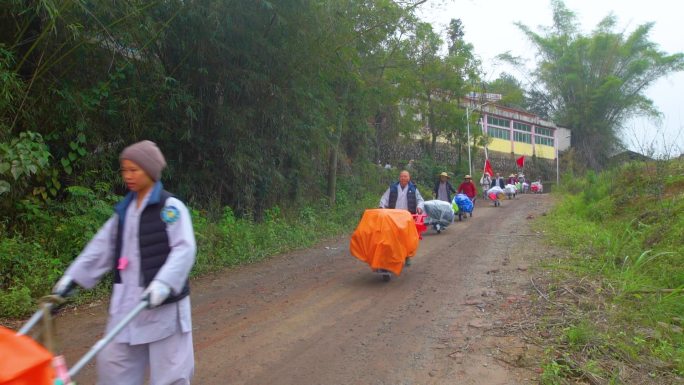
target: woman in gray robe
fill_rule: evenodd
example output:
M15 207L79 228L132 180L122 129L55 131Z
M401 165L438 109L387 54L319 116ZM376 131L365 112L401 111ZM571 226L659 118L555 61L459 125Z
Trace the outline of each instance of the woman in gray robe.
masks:
M162 153L152 141L142 141L127 147L120 156L122 176L130 191L116 207L115 213L103 226L67 270L53 290L56 294L65 295L75 284L89 289L96 285L104 274L110 271L114 271L114 282L109 310L107 332L143 300L149 301L148 308L135 317L97 356L98 385L126 384L142 385L149 368L150 384L189 384L194 373L194 360L188 278L196 256L196 244L190 214L184 203L164 190L159 178L166 163Z

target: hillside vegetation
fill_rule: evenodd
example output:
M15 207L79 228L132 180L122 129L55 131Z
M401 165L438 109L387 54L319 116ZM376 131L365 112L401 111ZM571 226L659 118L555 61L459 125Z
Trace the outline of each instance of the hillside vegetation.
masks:
M591 383L678 383L684 374L684 300L683 296L684 280L684 163L678 160L667 162L632 163L617 169L597 174L590 172L582 178L566 178L560 204L540 222L540 228L547 232L555 244L570 251L569 256L557 258L547 263L555 275L548 284L548 301L554 305L555 312L547 316L544 326L553 335L548 362L544 367L544 382L550 384L565 383L571 379L583 378Z

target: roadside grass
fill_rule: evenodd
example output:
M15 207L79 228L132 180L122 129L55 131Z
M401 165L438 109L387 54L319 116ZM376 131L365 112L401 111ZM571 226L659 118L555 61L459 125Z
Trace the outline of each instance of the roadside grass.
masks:
M248 217L237 217L229 207L223 208L221 213L208 212L190 208L198 247L197 257L191 276L195 277L231 266L258 261L273 255L294 249L308 247L324 239L350 232L356 225L365 209L375 207L387 182L396 176L388 171L371 167L338 182L336 205L330 205L326 198L300 205L287 211L274 207L266 211L261 222ZM66 200L40 205L32 201L24 201L23 216L11 231L7 223L0 222L0 324L9 325L36 310L39 299L50 292L52 286L99 228L112 214L112 206L120 198L110 194L111 186L99 185L96 189L77 186L68 188ZM106 298L110 291L112 277L105 277L94 290L80 291L70 302L80 304Z
M564 257L545 260L541 268L552 273L544 287L551 306L541 326L550 337L546 342L549 346L541 378L543 384L571 384L579 380L593 384L671 384L684 382L684 239L684 166L681 161L651 163L635 163L597 175L589 172L584 178L564 180L568 190L559 196L560 204L534 225L548 234L551 243L567 253Z

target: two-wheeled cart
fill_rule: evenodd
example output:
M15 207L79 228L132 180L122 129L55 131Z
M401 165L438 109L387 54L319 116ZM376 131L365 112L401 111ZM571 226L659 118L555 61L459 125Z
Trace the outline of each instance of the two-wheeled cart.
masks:
M451 204L448 202L440 200L432 200L424 202L425 212L427 216L425 219L425 224L432 227L438 234L449 226L453 222L455 214Z
M51 303L44 304L42 308L37 311L17 333L0 326L0 354L3 358L0 362L0 385L65 385L74 384L71 379L106 346L141 312L148 307L149 301L144 299L102 338L95 343L85 355L77 362L67 370L62 356L57 356L31 338L27 334L42 321L44 326L41 332L51 334L51 312L55 305Z
M364 213L350 240L350 251L352 255L368 264L374 273L379 274L384 281L391 280L392 275L400 276L403 268L410 264L410 259L415 255L422 232L427 229L424 223L425 215L412 215L407 210L389 209L368 209Z
M471 198L464 194L460 193L461 194L456 194L452 200L452 207L454 211L458 216L460 222L461 221L468 216L472 217L473 214L475 197Z

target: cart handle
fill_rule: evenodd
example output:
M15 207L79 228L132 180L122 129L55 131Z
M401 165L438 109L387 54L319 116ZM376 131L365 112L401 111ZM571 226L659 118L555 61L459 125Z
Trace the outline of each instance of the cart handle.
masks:
M54 294L45 296L40 299L41 307L31 317L17 333L19 335L25 335L42 319L45 314L45 312L49 312L65 303L66 299L63 296Z
M44 311L42 307L31 316L31 317L17 333L19 335L26 335L42 318ZM47 304L45 309L51 310L53 306L52 304Z

